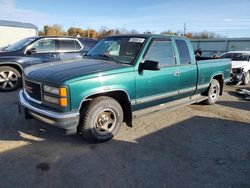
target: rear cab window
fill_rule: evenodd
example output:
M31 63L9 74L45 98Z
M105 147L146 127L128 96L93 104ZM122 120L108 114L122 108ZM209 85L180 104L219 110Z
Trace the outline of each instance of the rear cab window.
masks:
M175 58L172 43L170 39L164 38L154 38L156 39L152 39L151 43L148 49L144 58L144 60L148 60L155 61L159 62L161 67L175 66Z
M179 53L180 61L180 65L188 65L192 63L191 57L188 46L186 41L181 39L175 39L175 44L176 42L177 49Z

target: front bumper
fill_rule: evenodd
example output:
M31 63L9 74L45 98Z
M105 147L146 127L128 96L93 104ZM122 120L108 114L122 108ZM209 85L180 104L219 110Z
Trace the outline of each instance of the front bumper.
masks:
M231 78L231 82L237 82L235 83L242 82L244 78L244 72L242 68L234 68L232 69Z
M77 130L77 126L79 122L79 113L77 112L63 112L61 113L52 111L41 107L41 108L36 107L30 103L29 102L24 96L25 95L23 91L24 90L21 90L18 95L19 102L18 106L19 110L19 112L24 114L26 119L31 119L28 117L33 117L36 119L51 125L58 128L65 130L68 133L75 132L75 134Z

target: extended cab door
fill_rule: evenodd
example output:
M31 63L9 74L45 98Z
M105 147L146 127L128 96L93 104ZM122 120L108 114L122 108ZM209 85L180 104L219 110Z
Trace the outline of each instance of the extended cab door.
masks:
M172 42L170 39L163 37L165 38L156 38L152 39L150 44L144 55L142 63L148 60L155 61L159 62L160 66L160 70L156 71L148 70L140 70L140 67L136 75L136 104L135 110L141 107L157 105L167 101L173 100L178 94L178 81L179 77L176 73L178 72L178 67L175 61L175 56Z
M197 71L197 67L196 62L190 42L185 39L179 39L179 38L174 40L175 42L178 54L176 57L179 66L178 67L178 74L179 80L178 85L180 97L184 97L191 96L195 93L197 82L197 75L198 77Z

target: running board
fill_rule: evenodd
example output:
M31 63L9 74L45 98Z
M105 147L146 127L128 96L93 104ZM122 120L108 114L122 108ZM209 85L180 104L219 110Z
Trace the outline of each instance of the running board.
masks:
M161 111L169 111L177 109L181 107L195 103L198 103L207 99L208 99L208 96L196 95L195 96L189 97L183 99L172 101L173 102L164 103L160 105L155 106L140 110L133 112L133 118L135 118L149 114L154 113Z

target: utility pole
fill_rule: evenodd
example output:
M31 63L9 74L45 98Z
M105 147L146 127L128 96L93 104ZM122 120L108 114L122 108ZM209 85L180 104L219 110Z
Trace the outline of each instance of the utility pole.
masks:
M88 29L88 33L87 31L88 37L88 39L90 34L89 30L89 26Z
M186 36L186 32L187 28L186 27L186 23L184 23L184 36Z

